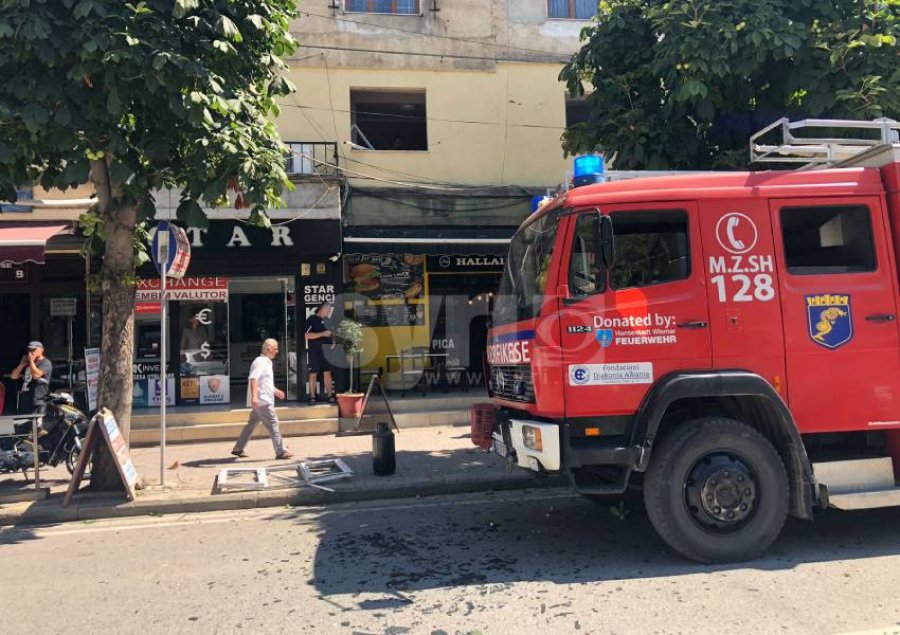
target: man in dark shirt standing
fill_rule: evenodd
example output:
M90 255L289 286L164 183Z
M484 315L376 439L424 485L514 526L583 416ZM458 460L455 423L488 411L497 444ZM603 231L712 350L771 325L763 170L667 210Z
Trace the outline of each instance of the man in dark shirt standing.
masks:
M318 306L314 314L307 319L304 331L307 344L309 363L308 385L309 405L314 405L316 401L317 378L319 373L323 373L323 390L329 393L328 402L336 404L332 374L332 366L326 358L323 350L327 344L332 350L335 346L331 332L325 322L331 312L331 302L325 301Z
M49 391L49 382L52 372L52 364L48 358L44 357L44 345L38 341L33 341L28 344L26 355L22 359L20 363L10 374L10 378L14 380L23 379L19 409L20 413L43 412ZM43 434L49 432L43 420L40 425Z

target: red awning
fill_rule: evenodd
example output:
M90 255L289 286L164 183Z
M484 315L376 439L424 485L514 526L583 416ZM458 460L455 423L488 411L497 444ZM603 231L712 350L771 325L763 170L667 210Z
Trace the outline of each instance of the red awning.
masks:
M48 224L44 223L10 223L0 222L0 265L7 264L12 264L16 265L31 262L37 264L44 264L47 241L52 237L70 227L65 223Z

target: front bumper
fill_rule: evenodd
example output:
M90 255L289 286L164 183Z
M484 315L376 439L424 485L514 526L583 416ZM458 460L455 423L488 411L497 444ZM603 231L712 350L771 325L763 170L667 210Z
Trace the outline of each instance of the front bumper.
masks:
M497 426L492 436L492 449L518 467L538 472L553 472L600 466L618 466L629 470L643 471L644 450L639 446L623 443L621 438L579 438L571 436L565 424L511 417ZM530 428L528 436L533 439L535 435L534 429L540 431L541 448L526 445L526 428Z
M493 435L493 449L502 456L506 457L518 467L538 472L544 471L555 472L561 469L562 459L561 455L559 425L531 420L511 419L500 431L495 431ZM533 435L535 429L539 432L541 441L540 447L526 445L525 436L526 428Z

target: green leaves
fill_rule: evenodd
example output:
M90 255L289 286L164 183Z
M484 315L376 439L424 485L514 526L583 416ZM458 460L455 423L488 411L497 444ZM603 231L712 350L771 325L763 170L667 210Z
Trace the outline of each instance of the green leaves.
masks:
M178 18L182 18L189 14L192 11L199 9L199 0L176 0L173 9L173 17Z
M201 206L194 199L182 199L178 207L176 213L177 218L184 223L189 226L199 227L204 228L208 227L209 221Z
M571 94L578 96L584 83L591 87L591 121L565 131L562 144L567 153L601 150L618 153L616 168L695 168L743 164L749 135L766 123L784 115L857 118L900 117L900 72L897 68L900 34L900 1L861 3L855 0L835 0L829 3L789 0L718 0L714 2L669 2L662 0L604 0L600 6L600 19L582 32L582 45L559 75Z
M276 97L291 92L294 86L277 75L278 53L290 54L297 46L288 29L296 11L293 0L218 1L180 0L109 2L101 0L61 0L32 2L25 12L20 1L0 0L0 75L8 80L0 83L0 127L4 146L0 156L0 190L39 177L49 187L71 186L75 173L86 178L86 160L106 160L117 196L138 202L160 185L185 190L187 200L219 201L225 192L224 174L237 176L245 187L244 202L265 216L265 210L278 203L279 192L287 184L281 142L269 118ZM202 220L194 211L188 217Z
M236 25L226 15L221 15L215 26L216 32L233 42L238 43L243 41L241 34Z
M117 88L113 87L109 92L107 97L106 108L108 113L113 116L121 114L122 106Z

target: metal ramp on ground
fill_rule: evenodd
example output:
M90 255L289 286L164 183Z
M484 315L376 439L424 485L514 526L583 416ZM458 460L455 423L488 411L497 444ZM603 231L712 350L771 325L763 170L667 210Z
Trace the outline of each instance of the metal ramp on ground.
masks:
M309 486L328 491L335 491L321 485L321 483L350 478L354 474L342 459L324 459L270 467L233 467L221 469L216 477L213 490L216 494L228 491L248 491Z

